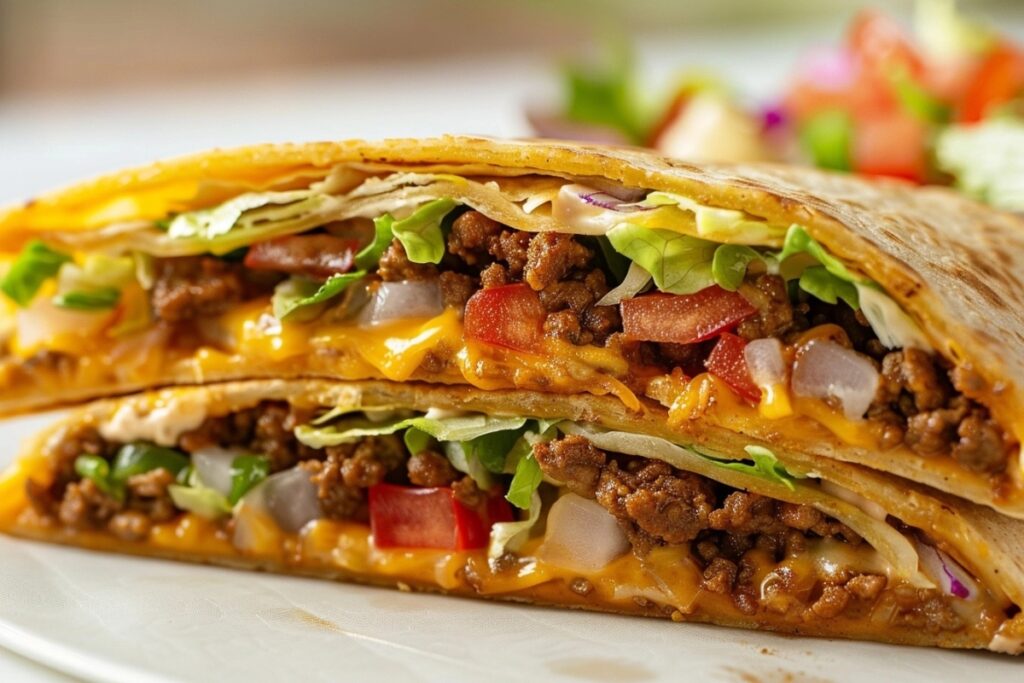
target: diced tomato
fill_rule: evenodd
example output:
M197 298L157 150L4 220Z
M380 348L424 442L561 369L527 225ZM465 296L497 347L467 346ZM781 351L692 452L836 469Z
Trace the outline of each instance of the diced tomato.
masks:
M739 336L723 332L705 363L709 372L723 380L742 397L754 403L760 402L761 392L752 379L745 359L744 352L747 342Z
M854 171L862 174L901 178L922 183L925 179L927 134L926 125L908 114L892 112L855 121L851 160Z
M733 327L744 319L755 313L756 309L739 293L726 291L716 284L691 295L677 295L656 293L625 300L620 304L624 331L627 337L640 341L669 342L687 344L705 340Z
M480 289L467 301L464 318L465 334L467 338L494 345L525 351L535 350L542 340L545 311L537 294L525 283Z
M923 60L899 24L887 15L875 10L864 10L856 16L847 35L847 43L850 49L866 68L879 72L896 67L907 68L912 76L918 76L924 69Z
M354 264L354 256L359 246L359 241L326 234L288 236L257 243L250 247L244 259L244 265L248 268L256 270L269 270L320 279L325 279L340 273L348 272Z
M957 118L962 122L971 123L980 121L995 108L1012 100L1020 91L1023 84L1021 56L1009 46L1001 45L989 54L981 64L968 87Z
M499 493L494 492L477 508L469 507L457 499L451 487L421 488L379 483L369 489L370 522L375 546L381 548L425 548L455 550L465 550L485 547L488 543L491 525L514 520L511 507Z

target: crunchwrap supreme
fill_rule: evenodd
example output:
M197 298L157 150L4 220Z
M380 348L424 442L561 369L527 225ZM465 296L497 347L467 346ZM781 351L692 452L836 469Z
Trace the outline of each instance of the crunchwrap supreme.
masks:
M728 431L700 445L679 443L660 408L630 412L615 398L584 395L570 401L550 393L491 391L415 383L260 380L171 389L90 404L39 435L0 481L0 529L24 537L96 549L457 594L826 636L1016 653L1024 649L1024 523L976 505L859 466L751 445Z
M630 411L661 404L675 433L695 440L720 430L784 449L867 465L1024 518L1024 480L1018 444L1024 427L1024 285L1024 223L938 188L921 189L781 166L694 166L636 151L576 145L454 138L268 146L213 152L97 179L0 214L0 271L0 411L12 412L157 386L252 378L382 379L615 397Z

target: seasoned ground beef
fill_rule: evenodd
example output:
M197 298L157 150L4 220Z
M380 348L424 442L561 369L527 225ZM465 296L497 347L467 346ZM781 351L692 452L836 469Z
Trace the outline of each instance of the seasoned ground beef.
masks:
M567 435L554 440L535 444L533 454L545 475L564 484L573 492L596 500L613 514L637 548L645 549L662 544L677 544L705 538L714 532L723 532L728 538L725 546L718 544L718 553L724 546L742 553L761 538L762 544L777 550L785 548L787 531L796 531L822 537L838 537L856 545L861 539L846 526L827 517L812 507L780 502L752 493L728 490L701 476L676 469L661 461L610 455L594 446L583 436Z
M265 402L256 407L225 416L208 418L197 428L183 434L179 441L179 447L188 452L192 452L208 446L238 446L255 453L267 455L270 459L272 473L292 466L298 461L316 457L316 451L300 443L294 436L294 428L309 421L310 413L296 409L283 403Z
M983 474L997 474L1004 471L1013 446L984 407L959 392L950 379L959 375L943 365L937 357L918 349L905 349L886 353L881 362L882 382L867 415L883 447L891 447L903 442L917 454L928 457L950 455L968 469Z
M161 259L156 262L156 276L151 295L151 301L155 315L160 319L171 322L181 322L202 316L215 315L225 312L242 299L245 288L242 265L207 256L197 256Z
M485 266L493 261L494 255L491 251L492 245L498 237L503 229L500 224L476 211L467 211L456 218L452 224L452 229L447 241L448 252L470 266Z
M412 484L427 487L449 486L461 476L452 466L449 460L443 454L427 450L410 457L407 463L408 478Z
M660 462L605 453L577 435L534 446L534 454L545 475L564 482L575 493L594 498L617 517L637 552L644 554L654 545L688 543L702 568L701 588L710 593L729 596L739 612L752 616L763 610L792 614L805 620L826 619L876 608L893 615L894 622L934 631L955 631L964 625L941 592L902 586L884 594L888 584L886 576L846 570L810 586L783 563L766 578L758 574L756 557L766 554L778 562L803 551L811 538L833 538L855 546L863 542L851 529L811 507L775 501L757 494L733 490Z
M758 310L755 315L742 321L738 327L736 333L747 340L751 340L769 337L780 337L794 326L794 313L787 290L785 281L777 275L761 274L747 279L749 280L740 287L740 293Z

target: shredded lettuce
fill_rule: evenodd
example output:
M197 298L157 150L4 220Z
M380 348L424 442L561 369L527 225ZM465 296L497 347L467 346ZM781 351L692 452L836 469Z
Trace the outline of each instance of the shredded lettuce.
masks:
M176 507L206 518L215 520L230 514L232 510L232 505L224 495L215 489L205 485L194 470L190 470L185 482L172 485L168 487L168 492Z
M21 307L28 306L44 282L57 274L63 264L71 261L70 255L50 248L38 239L27 244L13 263L0 283L0 291Z
M252 193L242 194L215 207L208 209L181 213L173 217L167 225L167 235L173 239L195 238L210 240L228 233L237 227L247 227L257 220L283 220L311 210L325 198L308 190ZM282 207L275 211L251 216L251 220L242 221L243 214L275 205Z
M745 452L753 459L753 464L740 461L729 461L713 459L715 463L722 467L739 471L770 481L784 485L791 490L795 490L794 481L797 477L786 470L772 451L764 447L753 445L745 446Z
M607 235L613 247L639 265L650 274L661 291L677 294L692 294L713 284L712 263L717 244L712 242L665 229L649 228L623 223L610 230Z
M395 221L388 214L377 220L389 222L391 233L402 243L410 262L422 264L438 264L445 254L445 240L441 225L442 220L458 205L453 199L442 198L431 201L419 208L407 218ZM383 232L385 228L377 227L378 232Z
M786 233L786 227L770 223L757 219L743 211L705 206L683 195L668 192L656 191L649 194L638 205L646 207L677 206L694 214L698 237L720 242L751 245L774 246L780 245Z
M304 277L294 276L276 286L272 299L272 305L275 317L282 322L305 321L317 316L323 310L320 305L341 294L347 287L365 276L366 271L355 271L350 273L336 274L322 283Z
M496 523L491 528L488 557L494 560L509 551L518 551L529 537L530 532L539 519L542 509L542 502L538 493L534 491L530 497L528 518L521 521Z
M414 428L441 442L451 441L456 442L470 441L484 435L507 430L518 430L526 424L528 418L491 416L480 414L439 418L416 417L387 422L374 422L359 418L344 420L335 424L319 426L303 425L296 428L295 433L300 442L314 448L321 448L353 442L363 437L392 434L410 428Z
M124 487L113 480L111 476L110 464L107 460L99 456L91 455L79 455L74 462L74 470L81 478L91 480L100 491L119 501L124 500Z

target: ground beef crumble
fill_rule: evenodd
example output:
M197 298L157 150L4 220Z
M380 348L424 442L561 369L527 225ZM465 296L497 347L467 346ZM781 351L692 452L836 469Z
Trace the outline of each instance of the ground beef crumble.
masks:
M898 623L936 631L961 629L963 623L936 590L900 588L898 593L882 596L888 582L884 575L844 571L809 588L805 579L801 584L784 560L801 552L812 539L833 539L856 546L863 540L847 526L808 506L777 501L754 493L734 490L691 473L680 471L663 462L605 453L580 435L568 435L555 440L535 444L533 453L546 477L563 482L573 493L596 500L617 518L637 554L645 554L656 546L688 543L702 570L701 588L710 593L728 596L741 613L752 615L763 609L779 613L792 612L804 620L826 619L867 610L882 599ZM780 563L767 580L758 581L754 556L765 556Z

